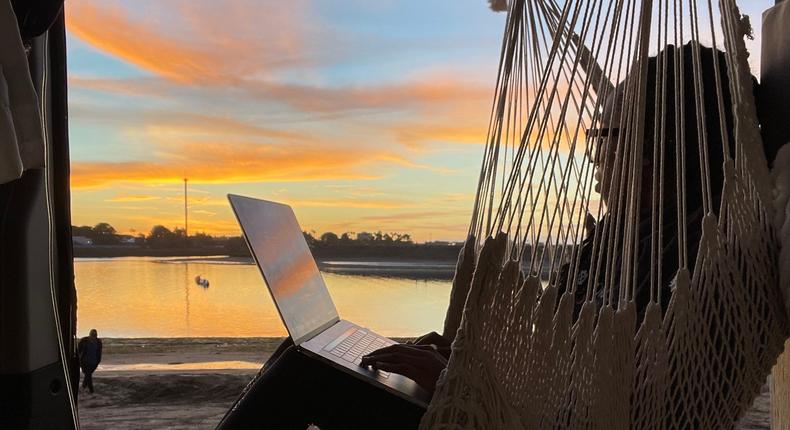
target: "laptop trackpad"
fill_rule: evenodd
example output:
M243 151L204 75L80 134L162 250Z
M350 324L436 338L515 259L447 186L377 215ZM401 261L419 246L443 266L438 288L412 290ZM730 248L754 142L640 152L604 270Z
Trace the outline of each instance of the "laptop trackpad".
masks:
M396 343L396 342L345 320L341 320L317 336L301 345L306 351L329 361L334 367L339 368L359 378L380 386L398 396L425 407L430 401L431 396L412 380L401 375L367 368L359 366L362 356L379 349Z

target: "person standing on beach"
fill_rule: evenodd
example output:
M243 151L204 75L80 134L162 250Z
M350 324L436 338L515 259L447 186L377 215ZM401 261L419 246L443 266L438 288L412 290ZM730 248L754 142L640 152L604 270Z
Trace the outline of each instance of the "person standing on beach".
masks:
M98 337L96 329L91 329L89 335L81 339L78 344L78 356L80 366L84 375L82 386L83 389L87 388L91 394L94 393L94 389L92 375L101 361L102 353L102 342Z

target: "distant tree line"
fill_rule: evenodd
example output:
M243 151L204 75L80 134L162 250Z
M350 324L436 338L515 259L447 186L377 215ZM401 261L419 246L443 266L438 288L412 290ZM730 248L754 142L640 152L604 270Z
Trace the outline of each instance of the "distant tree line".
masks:
M311 232L303 232L305 239L309 245L328 244L339 244L368 243L383 244L387 243L398 244L413 244L410 234L403 234L395 232L385 233L378 231L374 233L362 232L357 234L353 232L344 232L339 236L332 232L328 232L324 233L317 238Z
M179 228L170 229L161 225L156 225L146 234L120 234L108 223L100 223L94 226L72 226L72 232L75 256L80 257L160 256L191 256L224 255L247 258L251 255L242 236L213 236L201 232L187 237L184 230ZM313 231L302 233L314 256L317 260L333 258L373 259L441 260L456 261L462 243L435 242L420 244L414 243L410 235L394 232L345 232L339 235L333 232L318 234Z
M108 223L103 222L92 226L72 226L72 236L89 239L91 245L115 246L135 246L165 249L192 248L223 248L232 254L246 253L247 248L243 238L239 236L214 236L200 232L193 235L187 236L182 228L169 229L162 225L153 226L147 235L141 233L130 235L119 234L115 228ZM378 231L374 233L363 232L358 234L351 232L345 232L338 236L335 232L326 232L316 238L315 232L303 232L306 242L312 247L338 245L369 244L378 246L385 245L393 245L414 244L410 235L396 232L386 232ZM88 245L88 243L74 241L79 245Z
M157 248L180 248L200 246L213 246L216 238L200 233L187 237L184 229L178 228L171 230L161 225L154 226L147 235L140 233L136 235L119 234L111 224L102 222L93 226L72 226L72 237L80 237L89 239L92 245L130 245L145 246Z

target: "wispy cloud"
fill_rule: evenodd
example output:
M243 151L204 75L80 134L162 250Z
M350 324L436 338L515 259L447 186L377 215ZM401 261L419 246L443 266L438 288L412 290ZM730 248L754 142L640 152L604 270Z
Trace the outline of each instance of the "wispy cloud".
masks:
M454 124L421 122L423 123L409 123L397 124L392 127L392 131L398 142L410 148L419 149L432 142L446 142L466 144L485 144L486 136L485 120L482 116L472 123L458 120Z
M217 214L216 212L199 209L197 209L191 211L194 216L194 214L208 216L212 217L216 215Z
M474 201L475 193L471 192L469 193L445 193L440 196L438 200L445 202L457 202L466 203L471 205Z
M190 89L190 94L184 94L178 87L156 78L101 78L77 76L70 78L72 88L93 90L122 95L187 97L216 103L219 90L227 99L253 101L270 105L277 103L293 108L300 112L317 114L344 113L361 110L408 111L428 114L435 113L437 108L464 106L482 106L485 115L491 95L490 85L454 79L450 77L426 79L413 78L405 81L362 85L321 85L313 83L292 83L283 81L239 78L219 89L209 84Z
M385 209L400 209L412 206L408 201L400 199L389 199L367 198L363 199L357 198L337 198L333 199L302 199L286 200L285 202L296 207L307 207L362 208Z
M450 105L478 101L487 101L490 97L489 87L478 84L447 79L440 81L411 81L363 86L349 86L321 87L313 85L288 84L265 82L247 82L244 86L248 93L257 97L277 100L303 111L312 112L327 112L360 109L402 109L407 108L428 110L438 104Z
M72 187L77 188L95 187L114 182L158 183L179 182L185 177L196 183L287 182L326 180L367 180L381 177L381 172L374 172L366 167L377 165L395 165L408 163L399 156L379 149L332 145L328 147L316 142L283 145L237 142L188 141L184 142L171 142L165 147L158 148L159 160L113 162L91 161L77 161L72 163Z
M160 200L162 197L151 195L135 195L123 194L119 194L104 201L117 203L136 202L140 202Z
M301 55L302 37L310 29L303 18L307 2L299 0L289 2L288 7L262 7L257 3L235 1L218 3L181 1L176 3L178 12L168 20L152 20L150 10L156 7L150 4L143 6L149 13L139 13L121 2L108 0L94 1L81 0L68 3L67 28L74 35L99 49L152 73L183 84L226 84L235 82L239 77L267 73L275 69L305 61Z
M465 211L455 210L453 211L431 211L409 212L405 212L392 214L368 216L362 217L363 220L368 221L372 221L380 223L412 221L421 220L443 220L450 216L464 215Z
M262 126L230 117L191 112L155 109L128 109L120 108L109 111L106 107L87 105L77 103L70 105L70 116L80 121L89 123L112 124L123 128L136 129L142 129L151 133L183 136L245 136L249 137L281 139L292 141L312 139L308 134Z

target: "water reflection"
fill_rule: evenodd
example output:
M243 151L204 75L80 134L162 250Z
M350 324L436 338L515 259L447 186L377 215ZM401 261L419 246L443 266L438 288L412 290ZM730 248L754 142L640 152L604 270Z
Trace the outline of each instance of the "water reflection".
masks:
M185 317L186 337L190 337L189 330L189 294L190 286L188 281L189 279L189 263L183 263L184 271L184 279L185 301Z
M75 269L78 298L78 330L81 337L91 328L97 328L103 337L222 337L285 336L285 331L256 266L231 262L196 259L130 258L76 259ZM389 336L412 336L441 329L451 286L450 280L420 280L390 277L357 276L323 272L324 277L341 316ZM204 288L195 284L194 279L198 275L210 281L210 287Z

